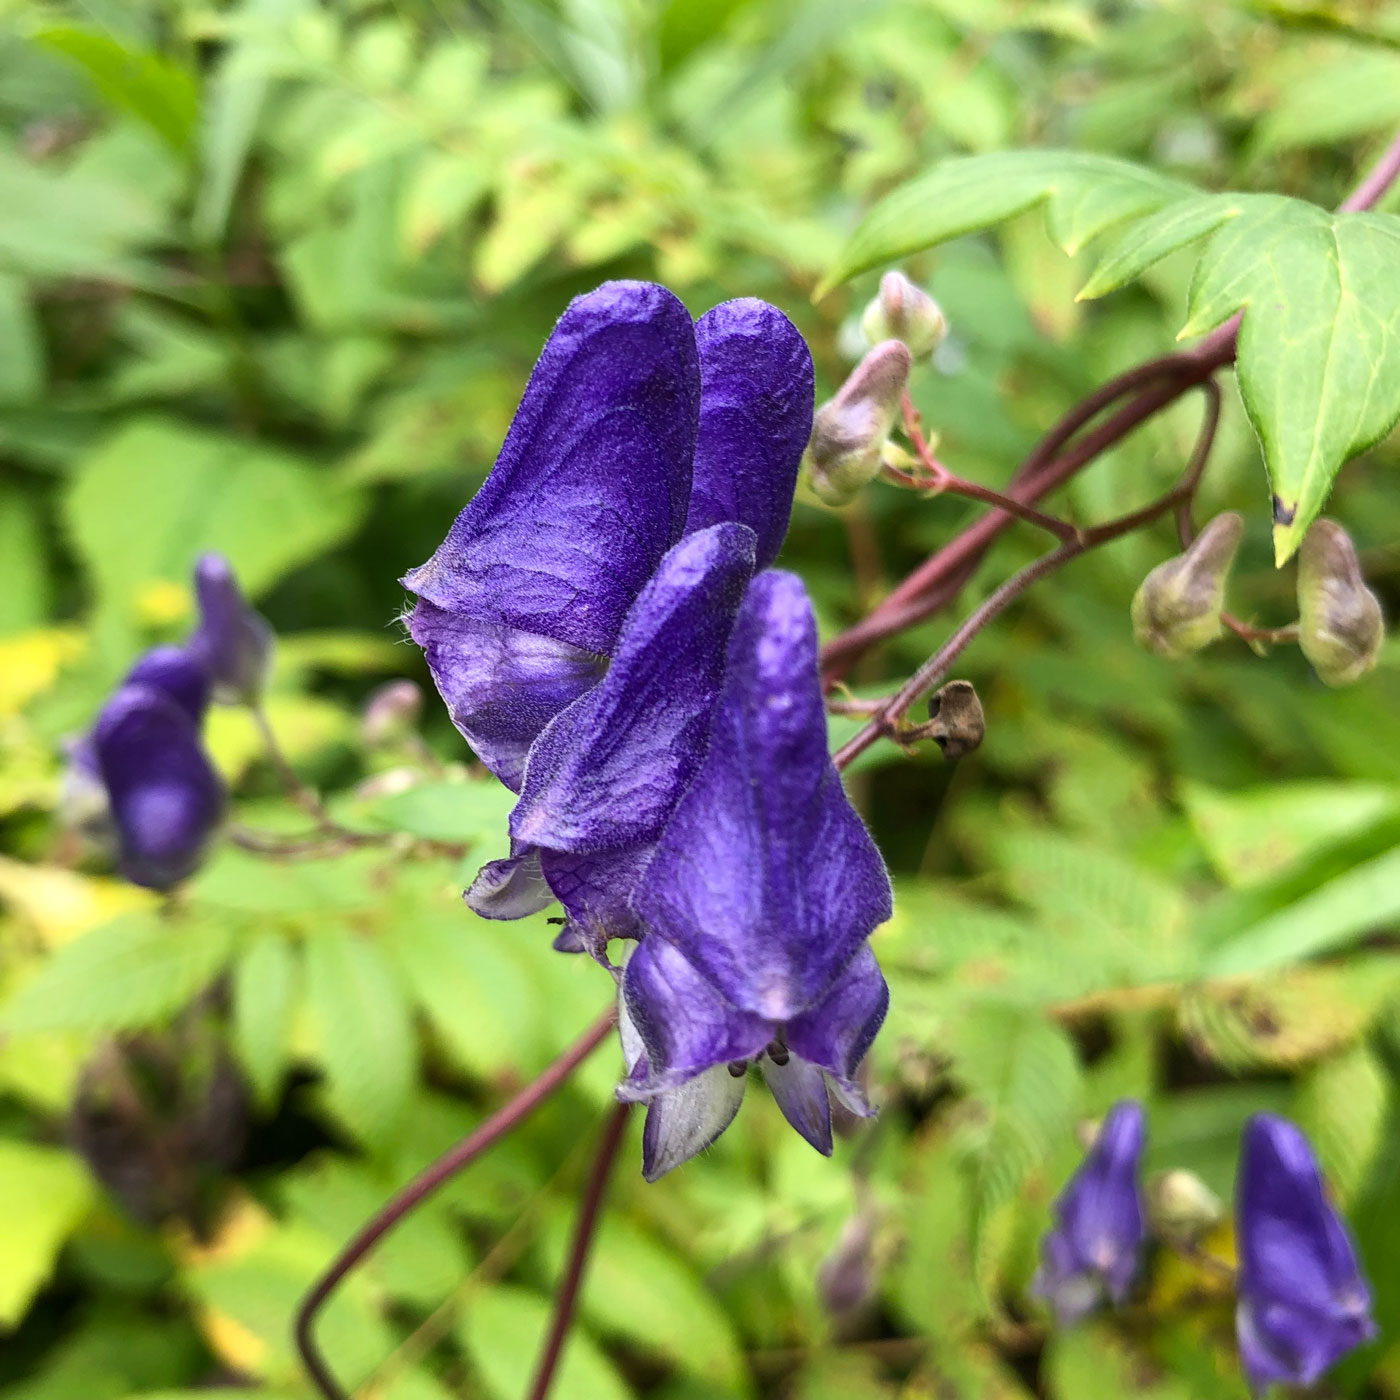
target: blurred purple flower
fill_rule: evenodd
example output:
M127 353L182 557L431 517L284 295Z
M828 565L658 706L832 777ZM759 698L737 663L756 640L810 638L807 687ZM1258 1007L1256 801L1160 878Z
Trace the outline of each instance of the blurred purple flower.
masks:
M1337 1361L1375 1335L1370 1291L1359 1267L1354 1244L1342 1219L1326 1198L1317 1163L1305 1136L1293 1123L1271 1114L1258 1114L1246 1126L1237 1181L1236 1231L1239 1259L1237 1329L1241 1357L1250 1386L1259 1393L1275 1382L1310 1387Z
M206 553L196 562L194 578L201 622L189 642L190 651L200 660L212 684L213 696L220 704L257 704L271 664L274 635L269 622L246 601L229 561L219 553Z
M1055 1225L1042 1242L1042 1262L1032 1289L1051 1304L1060 1325L1069 1325L1095 1309L1105 1296L1115 1304L1122 1304L1138 1270L1147 1232L1139 1175L1145 1136L1144 1110L1136 1101L1124 1100L1115 1105L1104 1120L1093 1146L1054 1204Z
M829 755L818 673L815 620L800 579L770 570L751 582L735 624L706 756L661 836L630 903L644 934L622 977L623 1037L630 1072L618 1095L650 1105L644 1137L644 1173L650 1181L697 1153L722 1132L739 1108L747 1063L758 1062L788 1121L820 1152L831 1152L831 1093L855 1113L870 1113L854 1074L884 1018L889 992L865 940L891 913L890 884L877 849L847 799Z
M615 281L571 302L543 350L492 472L433 557L402 580L418 599L408 621L455 723L485 764L510 788L520 791L530 745L555 716L597 684L614 654L629 610L669 549L686 534L727 520L745 524L755 533L757 566L771 563L785 531L798 464L810 427L813 394L811 358L799 334L776 309L751 299L725 303L695 323L673 294L654 284ZM503 886L520 882L522 865L497 873Z
M91 734L74 747L72 765L98 778L104 791L122 873L136 884L166 891L195 871L224 811L224 787L202 747L198 730L207 704L210 683L201 662L181 647L159 647L142 657L104 707Z

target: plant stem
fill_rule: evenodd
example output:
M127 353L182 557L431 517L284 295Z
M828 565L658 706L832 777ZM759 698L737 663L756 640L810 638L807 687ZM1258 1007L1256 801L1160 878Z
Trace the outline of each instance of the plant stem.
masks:
M317 1317L342 1280L374 1246L412 1210L540 1107L607 1038L615 1023L616 1011L612 1006L535 1079L480 1126L424 1170L379 1210L339 1253L302 1302L295 1319L295 1342L305 1368L325 1400L348 1400L316 1343L313 1330Z
M583 1197L567 1264L556 1294L554 1311L527 1400L546 1400L571 1326L591 1247L613 1167L624 1137L630 1104L622 1103L615 1106L607 1121Z
M1168 493L1143 508L1081 532L1003 582L969 616L954 633L833 757L838 769L846 766L884 734L893 732L893 726L921 696L934 689L946 676L953 662L988 623L1038 581L1089 550L1134 531L1188 500L1196 490L1214 441L1221 405L1220 390L1210 378L1200 384L1206 396L1206 410L1193 454L1180 481Z
M264 707L260 703L249 706L249 711L261 738L266 756L276 771L288 795L323 831L334 828L335 824L316 793L298 775L281 746Z

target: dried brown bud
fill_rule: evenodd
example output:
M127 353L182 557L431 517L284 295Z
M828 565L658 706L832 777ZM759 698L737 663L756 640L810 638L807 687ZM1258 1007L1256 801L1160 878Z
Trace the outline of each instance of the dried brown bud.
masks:
M966 680L955 680L947 683L929 699L929 724L923 727L928 736L936 742L948 760L958 759L979 747L985 735L985 718L983 708L973 684Z
M874 344L890 339L902 341L916 360L932 353L947 335L947 321L936 301L899 271L891 271L882 278L878 295L867 306L862 316L861 328L868 342Z
M1375 666L1385 635L1384 621L1378 597L1366 587L1354 545L1344 529L1333 520L1319 519L1310 526L1300 548L1297 587L1300 618L1299 645L1321 680L1331 687L1351 684Z
M834 398L817 410L804 463L810 484L818 497L832 505L844 504L880 472L881 451L895 423L912 362L909 349L901 341L892 339L875 346L857 365Z
M1131 612L1135 636L1141 645L1173 660L1205 647L1222 635L1221 619L1226 581L1243 534L1244 522L1239 513L1225 512L1209 522L1185 552L1154 568L1145 578L1133 599Z

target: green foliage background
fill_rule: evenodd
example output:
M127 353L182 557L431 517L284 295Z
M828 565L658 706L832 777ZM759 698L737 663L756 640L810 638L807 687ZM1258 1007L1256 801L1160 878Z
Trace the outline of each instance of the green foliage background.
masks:
M809 295L872 203L943 156L1049 145L1124 156L1199 186L1339 201L1400 118L1400 20L1370 0L1086 4L977 0L534 0L188 3L0 4L0 1398L89 1400L249 1385L264 1396L308 1396L290 1350L289 1313L313 1275L378 1202L556 1054L604 1003L598 970L551 953L545 924L484 925L459 903L464 878L499 847L507 805L431 702L424 735L445 770L362 738L358 706L380 680L425 672L397 628L398 576L427 557L489 466L536 352L568 297L614 275L667 281L696 313L735 294L769 297L812 341L822 397L842 381L871 273L813 305ZM1152 1168L1184 1166L1228 1197L1240 1124L1260 1107L1292 1113L1312 1135L1375 1282L1383 1339L1339 1372L1338 1394L1388 1396L1400 1389L1400 725L1400 648L1354 690L1326 691L1290 648L1261 659L1233 640L1178 666L1134 649L1127 602L1145 572L1175 550L1166 525L1080 560L983 635L964 661L988 708L987 743L955 768L884 745L861 759L849 781L896 873L898 913L875 940L895 1001L873 1057L881 1119L827 1163L794 1136L758 1091L714 1150L654 1187L642 1185L630 1144L557 1393L569 1399L1241 1396L1228 1297L1214 1274L1163 1253L1127 1314L1056 1336L1026 1291L1051 1199L1079 1156L1076 1127L1128 1093L1149 1103ZM288 865L225 849L171 917L93 867L56 825L63 737L85 726L138 649L189 627L192 558L222 548L282 636L270 714L296 762L346 821L400 834L396 846ZM331 1311L323 1333L340 1375L382 1400L513 1400L524 1391L594 1130L618 1070L609 1047L546 1110L395 1236ZM1114 372L1169 348L1185 317L1192 253L1176 253L1103 301L1074 301L1097 259L1055 247L1035 210L907 262L946 308L953 338L912 391L961 474L999 485L1060 411ZM839 515L800 497L786 551L834 632L972 517L969 506L876 488ZM1241 509L1250 521L1231 606L1264 624L1292 618L1292 571L1272 569L1268 496L1257 442L1232 392L1200 510ZM1084 522L1132 508L1168 487L1189 451L1199 409L1188 399L1073 481L1061 504ZM1392 437L1345 468L1331 502L1394 617L1400 597L1400 450ZM248 826L298 830L244 715L216 713L210 739ZM911 671L955 621L945 614L874 653L854 679L879 691ZM957 615L1043 545L1021 527L1003 536Z

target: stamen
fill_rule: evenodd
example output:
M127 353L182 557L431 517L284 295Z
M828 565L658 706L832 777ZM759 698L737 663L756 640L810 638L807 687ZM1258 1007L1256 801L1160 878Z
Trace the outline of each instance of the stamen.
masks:
M736 1079L744 1077L747 1071L748 1064L746 1060L730 1061L727 1067L730 1075Z

